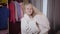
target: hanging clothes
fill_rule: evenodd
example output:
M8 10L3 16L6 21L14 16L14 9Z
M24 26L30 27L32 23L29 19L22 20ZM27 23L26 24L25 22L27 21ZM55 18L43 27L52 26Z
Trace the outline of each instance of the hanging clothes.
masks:
M17 21L16 24L17 24L17 22L18 22L19 25L18 26L16 25L17 26L17 30L16 31L18 30L20 33L21 34L21 22L20 21L23 15L23 10L22 7L21 7L22 5L20 5L20 3L17 2L16 0L14 3L15 3L15 17L16 17L16 21ZM20 31L19 30L20 30Z
M20 14L21 16L20 11L20 6L18 2L16 0L15 2L15 14L16 20L17 22L19 18L20 20Z
M0 7L0 29L3 29L8 28L8 24L9 12L8 8L3 6L4 7Z
M23 3L20 3L20 4L21 16L20 18L24 17L23 16L24 7ZM21 4L22 4L22 5L21 6Z
M12 2L9 4L10 14L10 22L16 23L15 22L15 6L14 2Z
M16 21L20 21L21 17L22 19L23 14L23 10L20 4L20 2L19 4L16 0L15 3L15 16L16 14L15 18L16 16Z

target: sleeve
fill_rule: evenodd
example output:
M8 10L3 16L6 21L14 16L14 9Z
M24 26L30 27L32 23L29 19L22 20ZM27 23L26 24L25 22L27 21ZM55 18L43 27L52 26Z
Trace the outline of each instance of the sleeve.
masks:
M23 19L21 19L21 34L26 34L26 32L25 27L26 29L25 25L26 21Z
M44 34L48 32L50 28L49 24L50 25L48 20L45 16L41 15L42 16L37 16L36 19L38 24L41 31L40 30L40 34Z

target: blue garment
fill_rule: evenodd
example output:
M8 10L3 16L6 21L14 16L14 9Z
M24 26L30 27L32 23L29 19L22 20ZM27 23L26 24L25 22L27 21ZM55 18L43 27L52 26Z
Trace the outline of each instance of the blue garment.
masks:
M16 3L15 8L16 10L17 8L18 13L18 17L21 15L20 12L21 14L20 5L19 3L15 1L15 5Z
M9 11L7 7L0 7L0 29L3 29L8 27L8 23Z

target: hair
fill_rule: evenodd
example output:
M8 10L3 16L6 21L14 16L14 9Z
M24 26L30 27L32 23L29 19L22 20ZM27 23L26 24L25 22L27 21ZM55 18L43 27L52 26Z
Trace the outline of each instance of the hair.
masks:
M34 17L36 14L42 15L42 12L41 12L34 6L30 3L26 3L28 4L25 4L25 9L27 5L31 5L33 9L32 8L33 12L31 15ZM25 10L24 15L26 12Z

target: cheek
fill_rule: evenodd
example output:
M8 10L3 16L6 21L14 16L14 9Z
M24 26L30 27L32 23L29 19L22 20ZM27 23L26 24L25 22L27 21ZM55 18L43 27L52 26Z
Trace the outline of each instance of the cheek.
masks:
M31 9L30 11L31 15L33 12Z
M32 13L32 10L27 10L28 13Z
M29 13L29 10L26 9L26 13Z
M26 9L26 12L29 13L29 9Z

